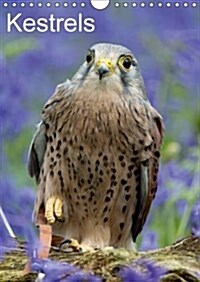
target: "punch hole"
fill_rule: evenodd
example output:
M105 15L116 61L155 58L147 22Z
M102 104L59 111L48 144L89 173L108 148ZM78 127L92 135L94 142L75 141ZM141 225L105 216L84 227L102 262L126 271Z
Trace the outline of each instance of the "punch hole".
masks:
M181 4L177 2L173 5L176 5L174 6L178 8L180 5Z

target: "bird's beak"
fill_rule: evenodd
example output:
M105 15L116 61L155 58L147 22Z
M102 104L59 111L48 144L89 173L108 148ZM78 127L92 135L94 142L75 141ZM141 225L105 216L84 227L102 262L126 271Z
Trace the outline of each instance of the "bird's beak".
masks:
M99 60L96 65L95 70L96 68L96 72L99 76L100 81L102 78L102 77L113 74L114 73L114 69L113 65L110 60L109 60L105 58L104 58L100 60Z

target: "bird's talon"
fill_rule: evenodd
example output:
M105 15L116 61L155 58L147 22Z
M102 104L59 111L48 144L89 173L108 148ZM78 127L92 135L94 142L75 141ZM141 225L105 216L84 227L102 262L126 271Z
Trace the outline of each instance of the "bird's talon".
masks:
M55 200L54 207L54 212L57 218L58 219L62 219L63 214L62 211L63 206L63 202L60 198L56 198Z
M59 250L63 250L67 252L72 252L70 251L77 252L83 252L82 248L78 242L77 240L73 239L64 239L66 240L62 241L59 247ZM64 246L65 244L67 246ZM64 247L62 248L63 245Z
M63 220L63 215L62 211L63 203L61 199L62 198L57 197L53 196L55 197L50 197L47 201L45 209L45 216L49 224L51 224L55 223L56 219L61 220Z

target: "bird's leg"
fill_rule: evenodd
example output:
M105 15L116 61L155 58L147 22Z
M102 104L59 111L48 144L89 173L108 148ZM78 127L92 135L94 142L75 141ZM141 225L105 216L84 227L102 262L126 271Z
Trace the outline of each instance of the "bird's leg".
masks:
M49 224L53 224L56 220L62 221L63 219L63 201L60 197L54 196L52 196L47 200L45 208L45 217L47 220Z
M67 252L72 252L70 251L77 252L81 252L79 253L90 251L94 251L94 248L90 246L83 244L79 244L79 242L75 239L66 239L62 241L59 247L60 250Z

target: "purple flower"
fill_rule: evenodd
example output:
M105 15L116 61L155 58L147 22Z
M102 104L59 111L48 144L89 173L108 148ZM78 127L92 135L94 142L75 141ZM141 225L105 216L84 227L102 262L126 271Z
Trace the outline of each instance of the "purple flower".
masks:
M7 176L0 179L0 204L4 212L9 223L15 234L19 238L23 238L27 243L27 252L31 257L33 250L37 249L38 244L38 240L36 231L33 226L31 222L34 199L34 193L32 189L27 187L19 189L17 189L13 181ZM2 245L6 247L8 243L12 244L13 239L9 235L2 221L0 221L0 227L2 234Z
M192 235L199 237L200 237L200 199L198 199L193 208L190 216L190 221L191 231Z
M36 258L33 258L31 263L31 267L32 271L39 272L41 272L45 274L45 277L46 281L55 281L55 280L59 281L62 277L63 276L67 274L70 275L78 270L77 269L75 266L74 266L70 264L63 262L54 261L49 259L44 260Z
M0 262L3 258L5 253L6 253L13 250L16 247L17 243L14 238L10 237L8 232L5 227L4 222L3 223L1 216L0 219Z
M162 164L159 173L158 185L158 189L154 203L155 207L160 206L166 203L168 199L174 197L178 197L183 191L183 189L187 190L188 189L192 189L194 184L194 180L196 176L195 172L193 172L187 168L185 168L182 162L178 162L177 160L172 160L165 164ZM189 156L187 161L192 163L193 164L197 161L196 158L193 158ZM177 187L170 190L172 184L173 182L173 187Z
M44 260L36 258L33 258L31 264L31 270L39 273L41 272L45 274L44 280L42 281L54 282L59 281L80 282L84 281L93 282L100 282L103 280L102 279L96 276L81 270L81 269L76 266L73 265L68 263L55 261L48 259Z
M153 262L142 259L138 260L137 262L137 260L133 261L133 265L128 267L123 268L119 273L124 282L129 282L133 281L138 282L159 282L162 275L164 275L166 272L167 271L163 268L162 268L154 263ZM143 268L144 268L145 271L143 272L139 271L134 268L134 264L135 264Z
M144 282L146 281L144 276L141 275L141 273L139 273L132 267L127 267L123 269L122 269L119 274L120 274L120 275L124 282L137 281Z
M16 186L12 179L11 180L8 176L4 176L4 178L0 178L0 203L3 209L7 216L9 221L13 228L15 233L19 236L23 236L24 232L23 233L23 229L30 225L31 221L33 207L34 199L34 191L30 188L26 187L22 188L16 188Z
M142 240L140 246L140 250L143 251L148 250L152 250L158 248L158 236L156 232L148 231L142 233Z
M8 69L7 65L5 64L0 67L0 73L3 73L2 78L4 78L0 80L0 89L1 93L0 98L0 103L1 107L0 112L0 118L3 125L1 129L1 133L4 137L9 138L15 136L23 128L27 121L28 115L29 115L27 109L24 107L22 102L24 98L24 93L26 93L24 86L24 82L15 72L12 68Z
M81 282L85 281L90 282L102 282L103 280L101 278L94 275L87 273L82 272L84 271L79 271L72 275L70 275L68 279L67 280L67 281L72 282Z

